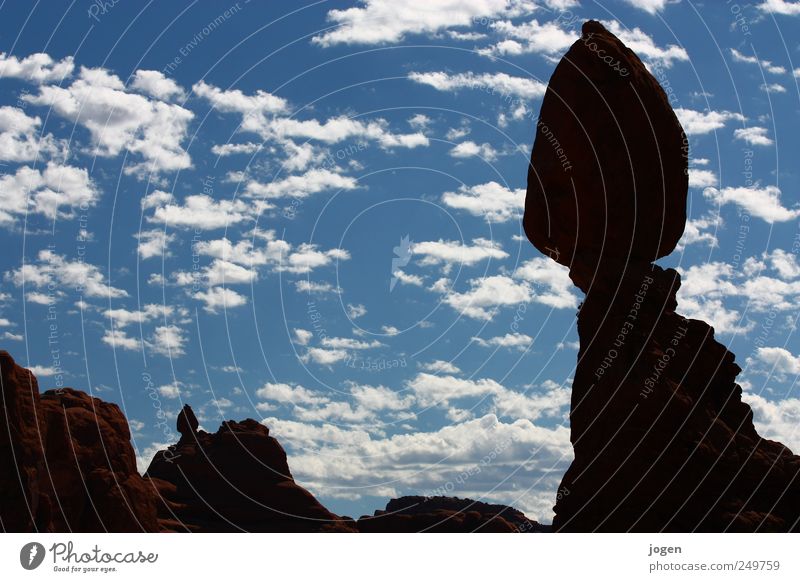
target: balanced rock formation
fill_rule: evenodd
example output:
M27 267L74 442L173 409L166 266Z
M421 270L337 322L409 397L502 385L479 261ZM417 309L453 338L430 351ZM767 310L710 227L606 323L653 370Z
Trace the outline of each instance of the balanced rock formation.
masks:
M577 316L580 347L572 391L570 421L575 458L562 481L553 524L554 531L722 532L800 531L800 459L782 444L761 438L754 428L752 409L741 400L742 388L734 381L740 370L732 353L714 339L714 330L702 321L688 319L676 313L680 276L675 270L658 268L652 261L672 251L685 225L686 157L681 130L664 93L637 57L599 23L587 22L582 35L558 65L543 102L530 169L524 223L532 244L569 268L572 280L587 294ZM554 162L552 145L542 128L553 132L571 163L568 172Z
M490 504L474 500L440 496L432 497L406 496L388 501L385 510L376 510L373 516L364 516L358 520L358 531L372 533L406 533L425 532L448 533L472 532L491 533L524 533L547 532L549 528L529 519L521 512L509 506Z
M119 407L69 388L48 391L40 395L36 378L30 371L18 366L7 352L0 351L1 384L0 415L5 425L0 432L0 529L9 532L134 532L158 530L156 500L151 487L138 473L127 421Z
M178 427L181 437L178 443L156 454L146 473L160 496L159 515L163 529L177 531L220 532L274 532L355 531L355 524L328 511L305 489L295 483L289 468L285 451L276 439L270 436L268 428L255 420L224 421L216 433L209 433L198 429L198 422L191 408L186 404L178 417Z
M540 251L568 267L574 283L584 291L600 273L604 278L632 260L646 264L671 253L684 231L688 179L688 141L670 105L668 97L637 56L599 23L591 20L583 25L583 35L560 61L551 78L541 108L529 170L524 223L527 236Z

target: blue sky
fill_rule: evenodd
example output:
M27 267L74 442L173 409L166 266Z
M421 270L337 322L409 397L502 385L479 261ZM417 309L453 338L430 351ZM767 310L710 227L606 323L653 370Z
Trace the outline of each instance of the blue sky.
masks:
M800 68L800 2L771 0L740 6L732 2L515 0L316 2L241 2L182 3L5 2L0 9L0 232L3 248L0 311L1 346L38 373L41 389L72 385L124 407L142 469L155 450L175 440L175 413L188 401L208 431L224 419L261 418L287 449L295 477L335 512L360 516L403 494L450 494L508 503L547 523L561 476L571 459L567 413L576 356L575 314L581 296L562 268L541 255L522 236L520 221L533 129L549 75L587 18L600 19L643 58L664 87L691 139L689 222L679 249L661 262L683 273L679 312L710 322L745 371L739 376L761 432L798 450L800 348L795 331L800 292L797 122Z

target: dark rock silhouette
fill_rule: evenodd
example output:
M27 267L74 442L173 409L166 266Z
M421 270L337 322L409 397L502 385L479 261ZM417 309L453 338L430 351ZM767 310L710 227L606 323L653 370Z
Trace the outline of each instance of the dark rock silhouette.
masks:
M373 516L364 516L357 521L360 532L375 533L395 532L402 533L428 532L445 533L473 532L494 533L528 533L549 531L549 527L528 519L519 511L509 506L490 504L474 500L440 496L434 497L406 496L388 501L385 510L376 510Z
M524 224L529 239L541 251L569 268L574 283L584 291L598 278L612 279L630 260L646 264L671 253L684 231L688 178L688 142L663 90L635 54L599 23L591 21L584 24L582 38L573 45L555 69L542 104L529 171Z
M36 378L31 372L17 365L7 352L0 350L1 383L0 416L7 425L0 433L0 524L4 531L25 532L117 532L158 531L156 501L151 488L138 473L127 421L119 407L70 388L48 391L40 395Z
M532 155L524 221L526 232L533 245L570 269L571 279L587 294L577 316L580 347L572 391L570 422L575 458L564 477L555 510L555 531L709 531L798 531L800 519L800 459L782 444L761 438L753 426L751 408L741 401L742 389L734 380L740 371L732 353L714 339L713 328L701 321L687 319L675 312L680 278L676 270L660 268L650 262L673 251L685 224L686 158L681 129L663 91L637 57L597 22L585 23L582 36L558 64L545 97ZM567 171L558 163L545 128L552 132L571 162Z
M262 424L253 419L223 422L216 433L203 432L191 407L186 404L178 415L179 442L155 455L144 478L138 474L126 418L117 406L70 388L39 393L37 380L31 372L17 365L7 352L0 350L0 413L7 423L7 429L0 432L0 530L8 532L341 532L471 531L508 532L547 531L547 527L532 521L511 507L446 497L427 498L407 497L390 501L386 510L356 521L331 513L293 479L284 449Z
M289 468L285 451L264 425L252 419L239 422L225 420L215 434L197 430L197 421L190 407L185 405L177 420L181 436L178 443L156 454L145 475L153 481L161 499L159 514L164 529L206 532L243 531L260 532L319 531L355 531L355 524L328 511L306 490L295 483Z

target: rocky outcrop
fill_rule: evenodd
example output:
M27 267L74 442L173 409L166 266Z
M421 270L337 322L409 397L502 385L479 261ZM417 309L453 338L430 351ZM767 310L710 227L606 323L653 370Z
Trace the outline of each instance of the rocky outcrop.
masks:
M401 533L427 532L446 533L473 532L492 533L529 533L549 531L549 527L528 519L519 511L509 506L490 504L474 500L440 496L434 497L406 496L389 501L384 510L376 510L373 516L364 516L358 520L358 528L361 532L376 533L392 532Z
M40 394L36 377L29 371L17 365L8 353L0 350L1 385L0 414L7 426L0 434L0 529L7 532L264 532L545 531L514 508L452 498L404 498L391 501L385 510L355 522L331 513L293 479L284 449L262 424L253 419L223 422L216 434L202 430L190 406L184 406L177 418L180 441L155 455L144 478L137 471L127 420L119 407L68 387Z
M683 233L688 182L688 142L665 93L637 56L599 23L590 20L583 27L583 35L570 49L553 72L542 104L528 176L524 225L528 238L543 253L570 268L570 276L584 292L598 276L610 279L620 273L621 267L632 261L647 264L670 253Z
M572 280L587 294L577 316L580 347L572 391L570 422L575 457L562 482L553 525L555 531L721 532L792 531L800 530L800 459L782 444L761 438L754 429L751 408L741 401L742 389L734 380L740 371L733 354L714 339L714 330L704 322L685 318L676 312L679 273L653 265L651 261L672 251L685 224L686 166L680 128L661 88L634 55L598 23L589 23L557 68L543 103L532 159L524 220L527 234L535 246L569 268ZM576 187L565 190L564 168L554 166L550 142L543 138L542 127L553 129L572 161L569 180ZM614 63L618 61L630 75L621 76Z
M48 391L40 395L36 378L31 372L17 365L7 352L0 351L0 367L2 371L2 398L0 402L0 416L7 426L0 433L0 523L5 532L123 532L158 531L156 501L151 488L138 473L127 421L119 407L70 388Z
M216 434L199 430L197 419L188 404L179 414L177 427L182 436L177 444L157 453L146 472L160 496L159 514L163 528L176 531L227 532L355 531L355 524L328 511L310 493L295 482L289 468L285 451L264 425L252 419L223 422Z

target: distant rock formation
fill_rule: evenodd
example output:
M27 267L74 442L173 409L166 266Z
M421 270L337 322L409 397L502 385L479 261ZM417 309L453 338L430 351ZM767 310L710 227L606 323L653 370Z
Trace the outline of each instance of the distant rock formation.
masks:
M35 375L16 364L8 352L0 351L0 416L7 425L0 433L0 531L13 532L292 532L521 531L547 531L547 527L532 521L511 507L445 497L427 498L406 497L389 502L387 509L356 521L330 513L313 495L294 481L284 449L262 424L253 419L223 422L216 433L203 432L191 407L186 404L176 418L181 437L176 444L156 453L144 477L138 474L127 421L119 407L70 388L48 391L40 395Z
M1 386L0 418L5 426L0 431L0 525L5 532L130 532L158 530L156 500L151 487L138 473L127 421L119 407L70 388L48 391L40 395L36 378L31 372L17 365L7 352L0 351Z
M548 532L550 528L529 519L519 511L509 506L490 504L474 500L440 496L434 497L406 496L388 501L385 510L376 510L373 516L363 516L357 521L359 531L370 533L396 532L401 533L429 532L444 533L475 532L486 533L535 533Z
M554 72L542 106L530 165L524 224L529 239L539 250L570 268L570 278L587 294L577 316L580 347L572 391L570 422L575 458L563 479L555 508L554 531L739 532L800 530L800 459L782 444L761 438L753 426L751 408L741 401L742 388L734 382L740 370L732 353L714 339L713 328L701 321L687 319L676 313L679 273L651 263L672 251L684 230L687 187L685 137L663 90L634 53L598 22L586 22L582 38L571 47ZM558 160L566 155L568 168Z
M252 419L239 422L225 420L215 434L196 429L199 425L192 410L187 404L178 416L178 429L182 435L178 443L156 454L146 473L158 491L160 497L159 512L162 528L175 531L226 532L355 531L355 524L328 511L306 490L295 483L289 468L285 451L264 425Z

